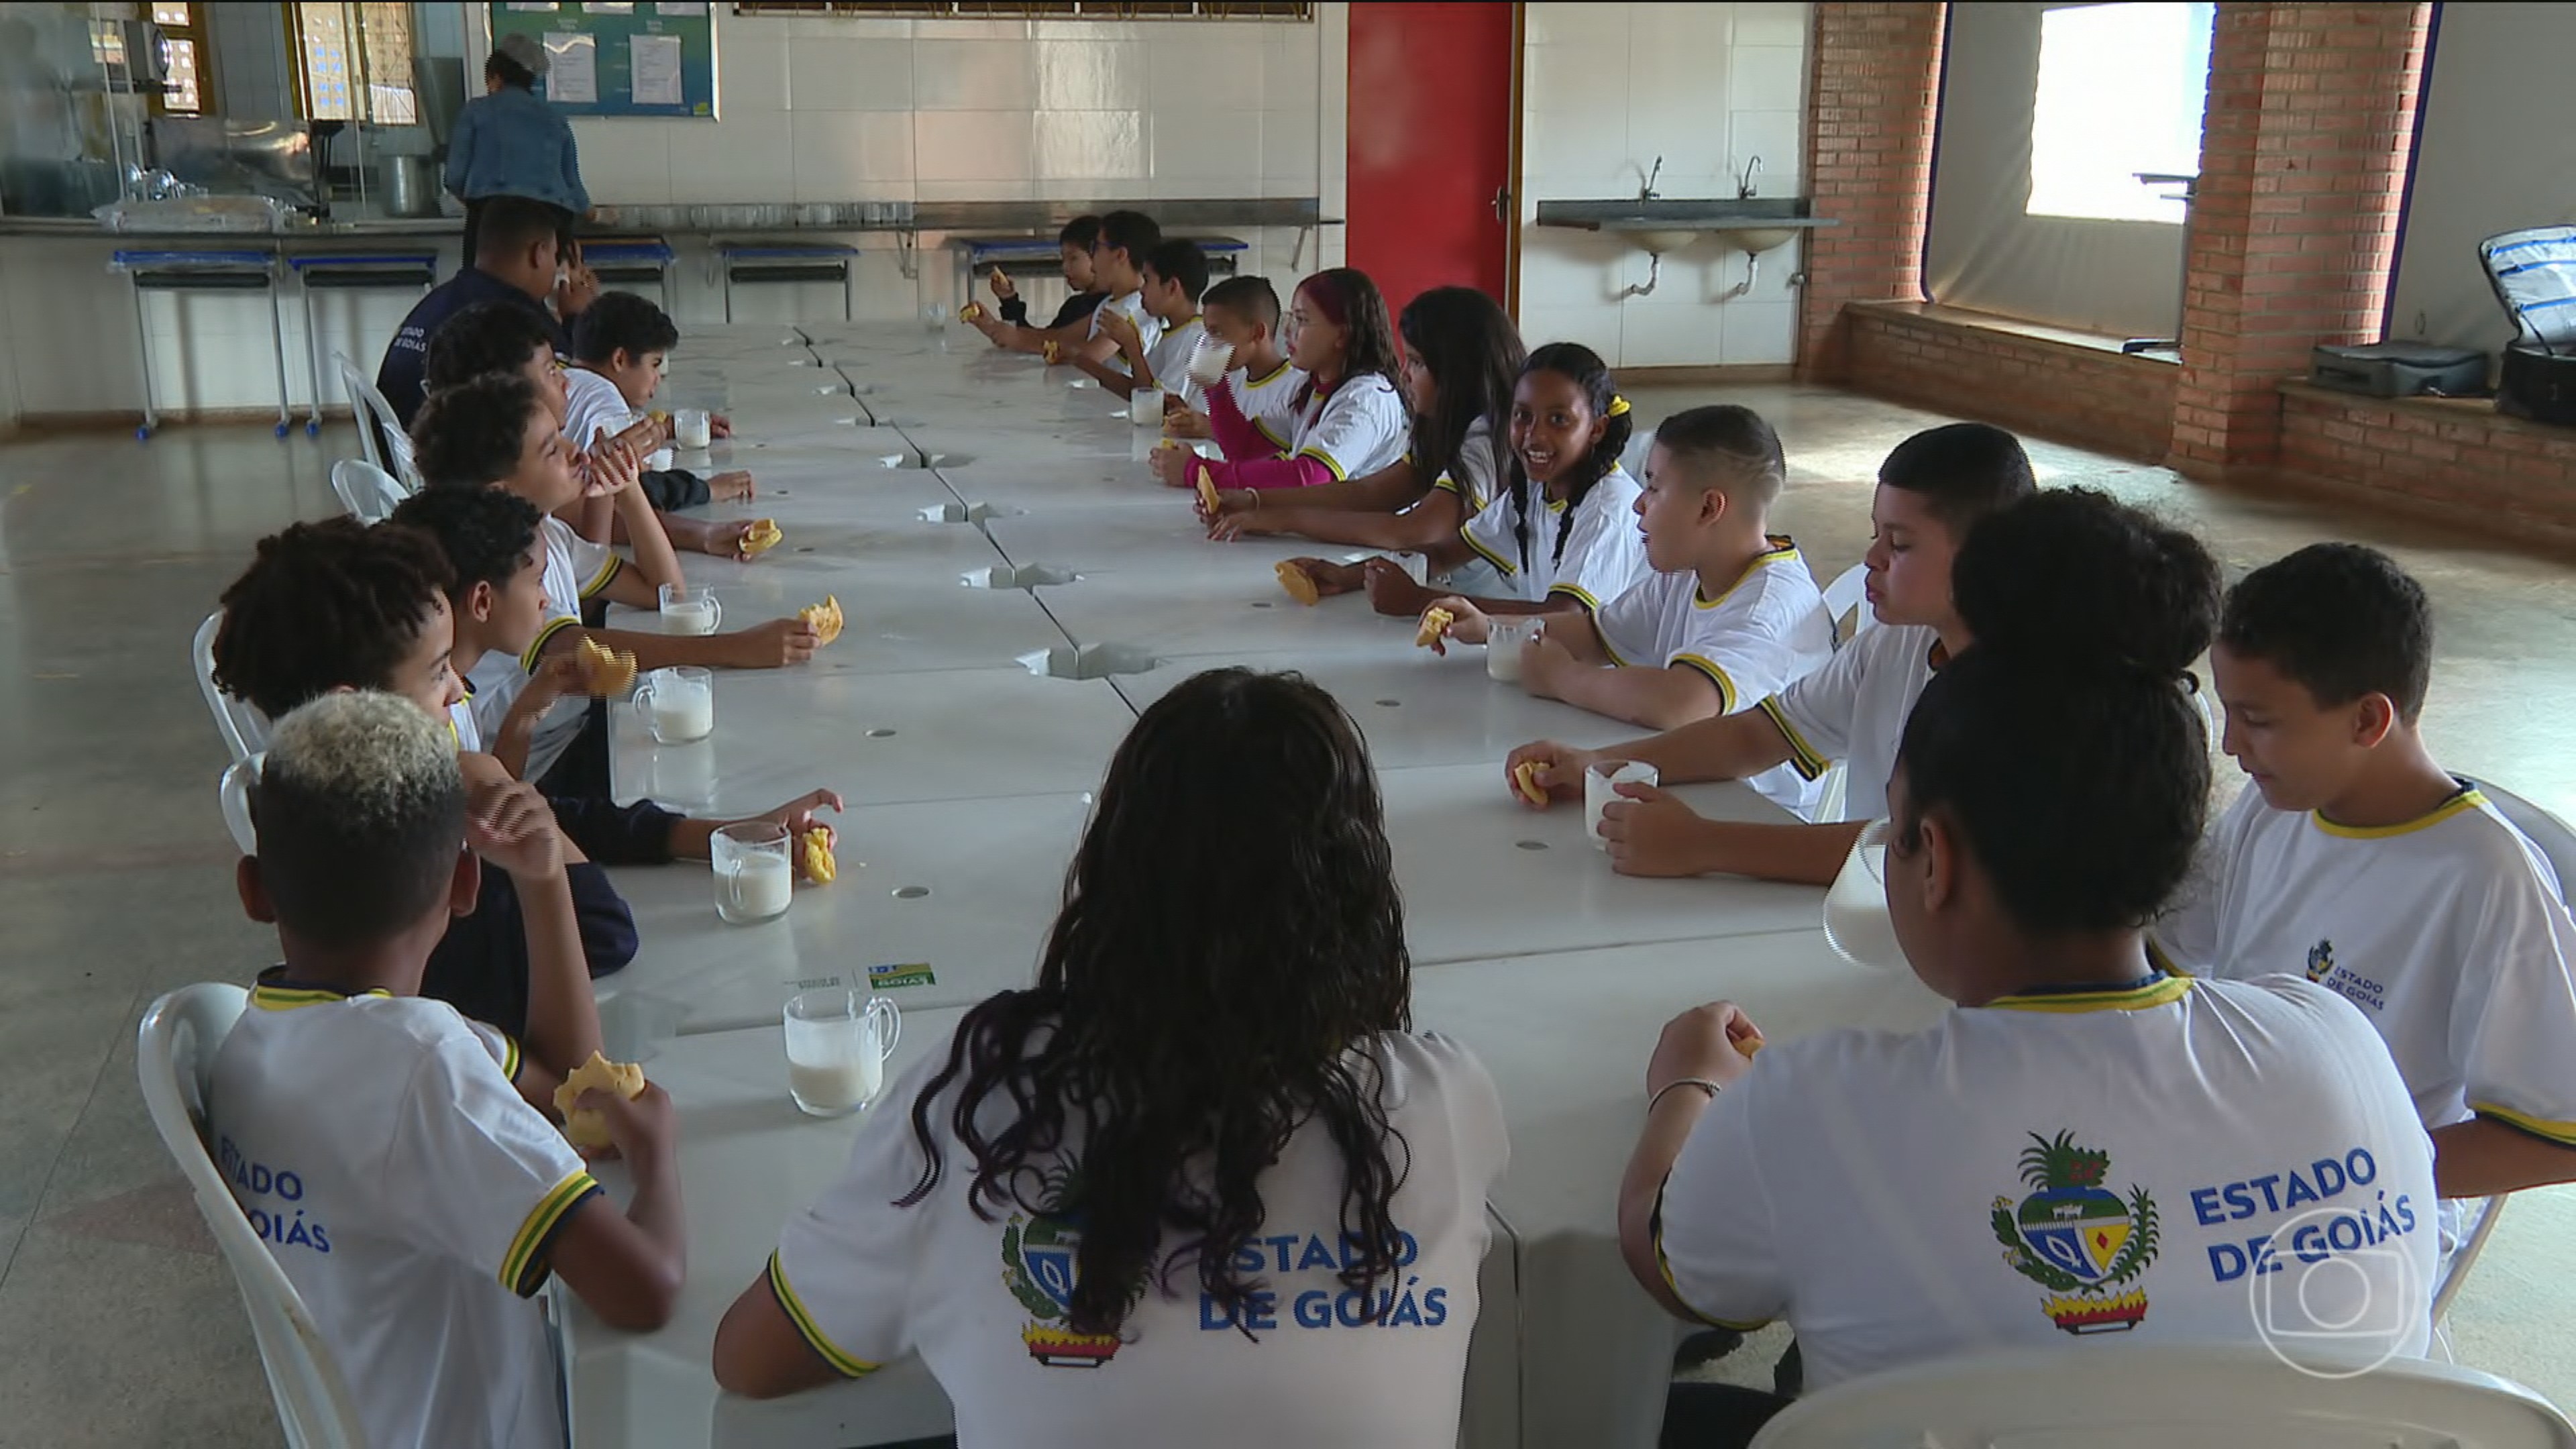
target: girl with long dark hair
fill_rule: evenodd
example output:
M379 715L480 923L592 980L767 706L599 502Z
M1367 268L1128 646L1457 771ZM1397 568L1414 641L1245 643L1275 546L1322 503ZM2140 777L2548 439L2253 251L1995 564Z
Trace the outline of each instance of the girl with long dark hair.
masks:
M1299 677L1227 669L1197 675L1149 708L1113 758L1032 988L998 994L968 1011L947 1048L898 1076L859 1134L845 1177L785 1228L777 1255L729 1312L715 1344L718 1381L737 1392L777 1395L917 1352L950 1393L963 1446L1242 1442L1249 1424L1263 1443L1407 1445L1451 1446L1486 1230L1483 1201L1506 1156L1498 1099L1484 1071L1455 1043L1409 1033L1409 962L1374 775L1355 724L1327 694Z

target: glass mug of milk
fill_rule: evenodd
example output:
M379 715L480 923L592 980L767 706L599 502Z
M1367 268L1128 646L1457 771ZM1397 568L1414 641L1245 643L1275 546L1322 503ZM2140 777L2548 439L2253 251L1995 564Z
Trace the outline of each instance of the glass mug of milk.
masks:
M1204 389L1213 387L1222 380L1231 367L1234 347L1203 334L1195 348L1187 370L1190 377Z
M1522 677L1522 654L1524 644L1543 636L1544 618L1534 615L1498 615L1487 618L1486 668L1490 678L1502 682L1519 682Z
M869 1105L883 1089L886 1062L900 1039L900 1014L894 1002L883 996L865 996L857 990L844 988L803 992L787 1001L783 1012L785 1049L791 1094L798 1108L810 1115L826 1117L842 1115Z
M1830 888L1824 906L1824 929L1829 946L1839 955L1852 963L1885 968L1900 968L1908 963L1896 936L1888 905L1885 881L1885 859L1890 823L1881 819L1866 826Z
M703 585L691 585L684 582L659 586L659 612L661 631L667 635L701 636L716 633L721 625L721 607L712 592Z
M672 417L675 445L685 450L703 450L710 447L712 440L712 420L708 410L684 408L674 410Z
M1586 832L1594 848L1607 851L1607 843L1600 833L1606 807L1614 801L1625 798L1617 794L1616 787L1625 784L1659 785L1659 772L1655 766L1643 762L1607 760L1594 763L1584 772Z
M650 671L634 692L633 703L646 719L653 739L661 745L685 744L708 738L713 729L712 673L704 667L676 666Z
M1129 414L1131 422L1137 426L1160 426L1164 418L1164 390L1158 387L1140 387L1134 389L1129 400Z
M792 838L785 826L771 821L744 821L716 830L709 840L718 915L729 924L755 924L786 913L793 899L794 871L791 859Z

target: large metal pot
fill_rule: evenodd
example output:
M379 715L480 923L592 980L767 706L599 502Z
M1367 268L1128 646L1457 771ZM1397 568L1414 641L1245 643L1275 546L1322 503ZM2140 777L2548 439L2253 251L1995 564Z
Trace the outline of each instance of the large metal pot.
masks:
M440 214L440 180L433 158L423 155L396 154L379 157L383 210L387 216L405 218L435 217Z

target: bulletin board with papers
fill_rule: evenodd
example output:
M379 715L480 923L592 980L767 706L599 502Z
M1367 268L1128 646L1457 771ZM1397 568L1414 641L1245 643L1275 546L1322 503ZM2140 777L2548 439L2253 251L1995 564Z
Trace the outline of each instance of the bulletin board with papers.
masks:
M493 0L487 6L493 44L510 34L526 35L544 45L551 69L537 80L536 94L567 114L716 119L714 31L709 0L636 0L611 4L603 0Z

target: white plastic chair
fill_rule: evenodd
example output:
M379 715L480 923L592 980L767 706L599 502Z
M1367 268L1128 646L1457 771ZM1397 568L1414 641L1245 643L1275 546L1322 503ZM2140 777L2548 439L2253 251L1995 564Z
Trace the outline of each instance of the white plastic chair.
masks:
M193 663L199 685L233 761L240 761L265 746L267 723L257 710L225 693L214 681L213 643L222 625L221 611L209 616L195 634L192 647Z
M398 435L400 430L390 405L369 379L344 352L335 350L331 356L358 427L364 458L381 469L386 461L379 430L383 430L382 436Z
M2256 1445L2280 1449L2576 1449L2576 1426L2538 1394L2491 1375L2425 1360L2395 1359L2363 1373L2331 1378L2297 1367L2260 1345L2091 1345L2012 1350L1923 1364L1855 1379L1799 1401L1772 1419L1752 1441L1753 1449L1950 1449L2007 1445L2015 1449L2156 1449L2172 1446Z
M257 854L256 834L249 811L249 789L258 777L265 757L263 751L227 766L219 781L219 803L227 828L241 853L249 857Z
M1856 564L1842 572L1823 591L1824 604L1835 629L1838 646L1848 642L1875 625L1876 619L1866 600L1866 566ZM1843 622L1847 614L1853 621L1846 631Z
M330 478L332 488L346 510L362 522L371 525L384 521L411 492L402 482L374 464L360 459L345 459L334 465Z
M145 1013L138 1032L138 1074L147 1109L156 1129L182 1171L201 1212L241 1290L289 1449L365 1449L364 1431L344 1379L310 1313L235 1201L210 1155L204 1137L210 1073L217 1050L246 1006L247 992L227 983L199 983L159 997Z

